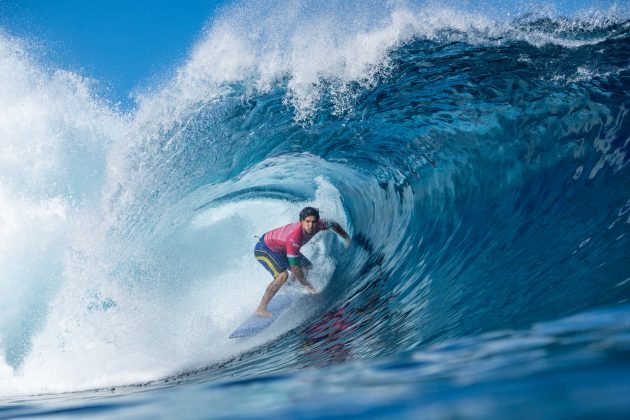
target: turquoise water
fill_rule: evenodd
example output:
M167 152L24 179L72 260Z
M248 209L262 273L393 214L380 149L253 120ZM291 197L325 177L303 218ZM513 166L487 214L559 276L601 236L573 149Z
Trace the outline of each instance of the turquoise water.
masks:
M0 162L1 241L0 250L0 416L256 417L543 417L624 416L630 411L628 364L630 347L629 171L630 22L621 7L563 17L549 11L500 20L479 12L413 5L318 7L295 3L273 6L252 2L224 9L171 80L137 98L137 107L126 114L113 109L90 90L90 82L74 73L41 68L18 38L0 37L0 99L6 108L0 124L3 152ZM323 216L338 220L355 238L347 250L331 233L320 234L303 251L315 265L311 280L321 294L304 297L264 333L247 341L226 338L255 308L270 278L252 257L257 235L294 219L304 205L318 206Z

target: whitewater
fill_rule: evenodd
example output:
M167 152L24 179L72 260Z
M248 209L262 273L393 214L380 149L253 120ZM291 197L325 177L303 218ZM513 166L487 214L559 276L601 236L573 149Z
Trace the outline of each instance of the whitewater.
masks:
M139 88L133 109L125 111L98 94L97 81L46 62L31 41L0 33L0 416L249 417L375 417L442 418L620 416L630 413L630 88L630 21L624 5L563 16L547 6L501 18L491 11L399 2L283 2L247 1L224 7L208 24L186 60L163 79ZM301 207L317 206L323 217L337 220L354 238L348 249L331 233L321 233L302 250L315 266L310 278L320 295L306 295L264 333L247 340L229 340L228 335L255 309L270 279L252 255L259 234L296 220Z

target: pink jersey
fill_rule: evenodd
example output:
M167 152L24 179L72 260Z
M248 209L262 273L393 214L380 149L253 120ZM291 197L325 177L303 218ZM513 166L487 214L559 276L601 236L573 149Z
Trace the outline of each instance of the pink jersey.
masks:
M320 218L314 226L313 233L309 234L304 233L299 222L292 223L272 230L264 234L264 242L273 252L280 253L286 253L288 258L295 258L299 256L300 248L305 244L320 231L329 229L329 222Z

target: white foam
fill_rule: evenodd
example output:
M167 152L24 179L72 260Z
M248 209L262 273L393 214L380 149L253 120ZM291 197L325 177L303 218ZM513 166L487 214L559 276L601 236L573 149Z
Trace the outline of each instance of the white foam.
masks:
M14 384L13 367L19 366L26 352L30 351L32 338L40 332L47 318L49 302L64 282L63 274L65 254L78 227L104 179L102 168L106 165L103 151L122 126L122 120L91 94L92 82L78 75L63 71L51 71L44 69L29 56L22 41L0 34L0 105L3 109L0 121L0 254L0 380L4 392Z
M309 119L323 95L330 95L339 113L347 109L347 98L355 94L351 84L370 86L376 83L380 75L386 73L390 65L389 51L418 36L434 38L445 29L488 31L493 22L479 14L463 13L454 8L428 8L417 10L395 5L354 4L347 11L353 16L350 20L336 8L348 9L346 5L334 3L311 7L309 2L294 1L271 5L267 2L248 2L244 5L229 9L213 23L202 40L194 49L189 59L164 88L138 97L139 103L138 121L153 120L157 114L165 121L177 121L194 104L225 92L221 87L227 83L244 82L250 88L262 93L272 88L281 80L286 80L287 93L286 102L295 109L297 120Z

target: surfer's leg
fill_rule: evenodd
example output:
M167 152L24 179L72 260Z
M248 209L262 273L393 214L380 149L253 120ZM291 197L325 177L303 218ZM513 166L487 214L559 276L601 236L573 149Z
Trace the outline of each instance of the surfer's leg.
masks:
M272 314L267 310L267 306L273 297L278 291L287 279L288 277L288 271L285 270L277 275L274 279L268 286L258 307L255 312L258 315L265 317L270 317Z
M267 310L267 306L273 297L288 278L288 260L286 254L275 253L271 250L261 241L256 245L255 252L255 257L275 279L268 285L260 304L255 312L258 315L266 317L270 317L271 313Z

